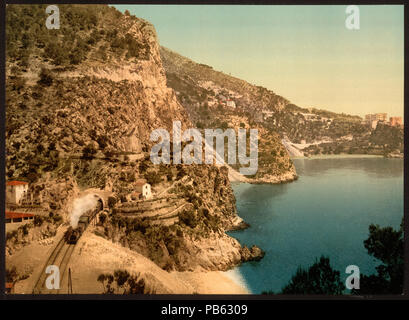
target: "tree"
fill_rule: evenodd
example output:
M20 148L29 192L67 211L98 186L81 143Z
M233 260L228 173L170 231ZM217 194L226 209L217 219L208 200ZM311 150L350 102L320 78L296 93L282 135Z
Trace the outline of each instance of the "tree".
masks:
M98 282L102 282L101 283L103 287L103 292L105 292L105 281L106 277L105 274L100 274L97 279Z
M340 281L340 272L332 269L330 265L330 261L328 257L321 256L320 260L315 262L308 270L299 267L296 273L292 278L289 284L286 285L282 290L282 294L312 294L333 295L337 295L341 294L345 288L344 284Z
M6 282L10 282L14 283L17 280L18 276L17 270L15 266L11 267L13 268L7 269L6 270Z
M53 82L53 78L50 71L48 69L42 68L39 77L40 75L40 79L38 82L43 85L46 86L51 86L51 85Z
M116 282L118 292L120 287L124 289L123 294L145 294L146 284L143 278L138 274L132 275L126 270L119 269L115 270L113 275L108 273L106 274L100 274L97 279L103 286L103 294L111 294L115 292L114 288L112 286L113 282Z
M115 270L114 273L114 278L117 284L117 288L118 292L120 287L121 289L127 282L130 277L130 275L128 271L124 270ZM123 293L125 294L126 292L126 286Z
M364 241L364 245L369 254L383 262L384 263L376 267L377 274L368 276L364 275L361 275L360 280L360 289L351 291L354 294L401 294L403 290L404 258L403 222L403 219L399 229L400 230L395 230L391 227L382 228L378 225L371 224L369 227L369 235L368 239Z
M89 144L83 148L83 152L82 157L86 159L90 159L93 158L97 151L94 147L92 143Z
M101 282L103 286L103 293L106 294L112 294L114 293L114 289L112 286L112 284L114 280L114 276L111 274L100 274L97 279L97 281ZM106 285L105 282L105 281L107 281Z
M148 171L144 176L148 183L152 185L152 186L157 184L161 182L162 180L162 178L160 174L159 174L155 171Z

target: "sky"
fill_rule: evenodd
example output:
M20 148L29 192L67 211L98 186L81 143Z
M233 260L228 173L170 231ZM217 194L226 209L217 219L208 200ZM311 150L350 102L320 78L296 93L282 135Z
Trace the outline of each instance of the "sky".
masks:
M317 6L199 5L115 5L122 13L127 9L131 14L149 21L155 26L160 44L199 63L210 65L215 69L247 81L253 84L263 86L284 97L300 107L312 107L362 116L369 113L386 112L390 116L403 116L404 102L404 19L403 6L397 5L359 6L360 14L360 30L350 30L345 27L345 21L348 16L345 5L331 6Z

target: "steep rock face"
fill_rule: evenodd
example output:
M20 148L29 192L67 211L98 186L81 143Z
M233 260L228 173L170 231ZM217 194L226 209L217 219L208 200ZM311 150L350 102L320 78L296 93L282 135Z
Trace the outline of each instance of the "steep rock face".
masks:
M235 198L228 177L228 169L224 167L219 168L207 165L193 165L191 166L183 166L184 178L184 183L176 186L172 189L172 194L183 196L192 204L186 211L180 212L178 222L170 226L152 226L148 228L143 220L128 219L120 216L113 216L108 224L104 228L104 233L106 237L144 255L166 270L190 271L207 270L226 270L242 262L263 257L260 250L252 249L252 252L241 247L239 242L225 233L226 231L243 227L243 222L237 215L235 204ZM191 183L192 187L187 187Z
M186 110L192 122L199 128L232 128L236 130L239 128L258 129L258 169L256 175L245 177L236 177L232 176L232 180L253 183L278 183L291 181L297 178L296 171L287 151L281 142L281 132L265 125L265 118L283 112L289 102L284 98L265 88L253 85L245 81L214 70L209 66L197 63L161 46L160 51L164 67L166 71L169 86L175 90L179 100ZM233 169L239 170L239 165L232 165Z
M182 129L192 126L185 110L178 101L173 90L166 86L167 81L161 62L156 35L152 26L144 20L122 14L106 6L60 6L62 30L50 32L32 27L43 23L45 6L8 6L8 17L15 17L7 23L10 42L7 58L7 115L6 124L7 178L31 181L32 190L45 208L63 213L69 211L69 201L63 201L62 195L71 200L78 194L80 188L106 188L109 184L116 196L133 193L131 182L142 172L141 167L153 142L148 139L152 130L162 128L171 132L173 121L182 121ZM143 254L163 268L180 270L207 269L226 269L240 262L242 257L240 243L224 233L242 222L237 215L234 196L224 167L188 165L178 177L189 176L192 188L176 190L177 195L181 193L192 209L183 213L179 224L169 227L159 227L149 224L140 227L133 221L124 227L123 221L111 211L111 215L104 225L106 237ZM126 152L144 153L142 160L117 159L117 154ZM26 30L18 29L21 16L29 17ZM153 164L149 163L150 170L159 171ZM125 170L130 180L122 179Z
M243 80L227 75L222 72L214 70L211 66L197 63L165 47L161 47L160 51L163 63L166 71L171 77L176 76L186 80L185 86L194 83L204 88L208 87L205 83L212 83L221 87L238 93L242 95L241 99L249 108L256 109L260 109L264 106L272 110L281 110L289 103L288 100L263 87L253 85Z
M115 21L116 39L131 38L141 49L136 57L128 58L118 51L109 52L109 62L97 58L99 49L111 40L106 36L112 26L106 27L110 18L98 20L97 26L104 31L105 38L101 36L98 44L88 47L88 58L78 64L63 68L47 63L47 59L33 54L43 52L34 45L27 68L20 68L18 60L10 57L8 61L6 142L7 154L7 170L9 177L22 176L41 171L39 167L66 154L81 154L87 146L101 152L116 151L140 152L148 149L150 132L155 129L164 128L171 132L172 121L181 120L183 128L189 126L189 120L182 106L178 103L173 90L167 87L165 73L162 67L156 35L153 26L142 20L120 14ZM17 88L16 82L20 81Z

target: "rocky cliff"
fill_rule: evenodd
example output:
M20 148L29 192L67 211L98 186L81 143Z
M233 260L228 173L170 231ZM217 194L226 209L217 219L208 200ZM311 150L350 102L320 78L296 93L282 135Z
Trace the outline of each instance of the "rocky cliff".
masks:
M252 183L278 183L291 181L297 178L295 168L286 149L281 142L281 132L264 124L264 117L283 112L289 103L287 99L263 87L253 85L245 81L215 70L210 66L197 63L161 46L160 51L164 67L166 71L168 86L174 89L180 102L186 110L193 124L199 129L206 128L223 129L232 128L236 130L240 128L253 129L258 129L258 146L259 150L258 157L258 170L255 175L246 177L247 179L236 179ZM238 170L240 166L231 166Z
M14 35L15 30L8 29L8 40L14 36L19 37L14 41L21 44L16 54L10 50L7 61L7 116L6 127L7 171L8 177L41 174L42 167L49 165L45 170L54 168L59 158L74 154L81 154L85 151L102 153L130 151L137 152L148 149L150 132L154 129L161 128L171 130L172 121L180 120L185 127L190 123L183 108L177 101L174 92L166 86L166 78L161 63L156 35L153 26L143 20L121 14L112 8L101 6L84 7L80 6L60 6L62 31L41 29L48 37L43 43L39 43L40 36L34 33L33 27L18 35ZM63 45L77 25L72 25L76 20L68 20L71 15L83 15L83 21L88 21L86 17L104 17L84 25L74 37L74 43L83 43L84 58L80 61L66 61L60 57L64 52L49 53L53 47L52 33ZM41 12L41 7L10 6L7 15L22 15L28 7L34 11L31 23L34 27L42 22L37 19L37 11ZM27 48L23 51L28 61L24 62L20 51L24 50L24 38L29 38ZM131 54L130 43L140 48ZM80 55L74 47L72 54Z
M224 270L240 262L262 257L263 253L256 248L242 248L238 241L226 235L225 231L244 225L236 212L235 201L225 168L213 166L188 166L184 169L168 166L164 168L150 163L148 153L152 144L148 138L153 129L163 128L171 132L173 121L181 121L183 129L192 126L188 115L171 88L167 87L167 80L162 64L156 35L153 26L144 20L125 14L107 6L60 5L61 25L60 30L47 30L44 25L45 5L9 5L7 9L7 61L6 172L7 178L29 181L31 193L44 209L63 216L67 220L71 201L84 189L95 188L107 190L120 202L109 207L108 218L98 226L103 229L103 236L141 253L163 268L181 270ZM168 226L159 226L133 218L124 218L114 210L128 200L135 191L135 178L146 177L158 191L186 176L190 178L190 189L186 190L181 186L174 190L175 195L188 204L189 209L179 213L178 223ZM57 185L60 192L47 190Z

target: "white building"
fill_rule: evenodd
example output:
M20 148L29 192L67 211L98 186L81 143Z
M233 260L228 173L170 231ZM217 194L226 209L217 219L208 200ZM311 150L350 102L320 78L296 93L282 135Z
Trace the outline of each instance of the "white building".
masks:
M372 120L370 123L372 129L376 129L378 122L378 120Z
M144 199L148 199L152 197L151 189L151 185L144 179L140 179L135 182L136 189L135 187L136 192L140 193Z
M235 109L236 107L236 105L234 101L229 99L226 101L227 108L228 107Z
M28 190L28 184L27 182L19 181L9 181L7 182L6 183L6 203L17 204L21 204L21 201L26 197Z

